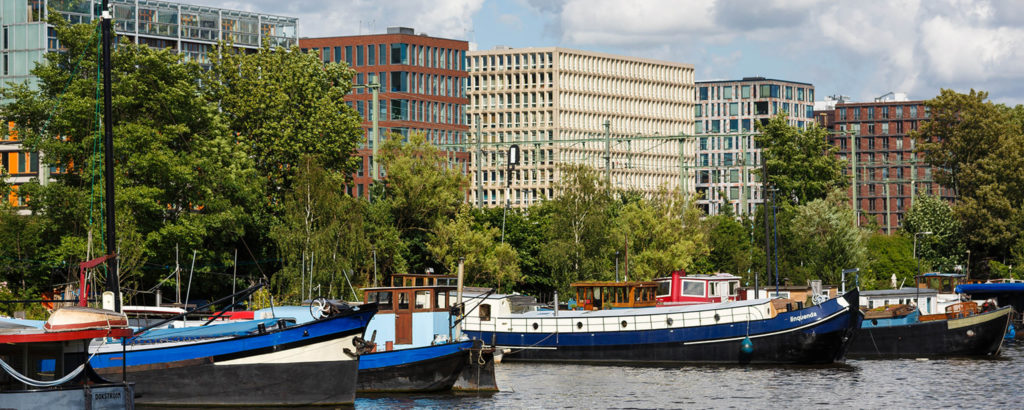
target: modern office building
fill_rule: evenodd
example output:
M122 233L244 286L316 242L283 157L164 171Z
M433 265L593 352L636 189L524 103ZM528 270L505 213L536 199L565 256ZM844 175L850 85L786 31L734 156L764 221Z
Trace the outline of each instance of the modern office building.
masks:
M850 163L845 175L851 175L851 170L856 168L856 205L860 224L875 222L882 232L890 232L901 227L905 213L912 205L915 196L924 193L935 195L947 200L953 200L954 192L935 183L932 177L932 169L922 161L921 155L914 152L916 142L908 134L918 128L922 122L928 120L928 112L923 101L909 101L904 93L889 93L872 101L856 103L840 100L830 109L818 111L818 122L833 131L829 142L838 148L837 156ZM856 156L852 156L851 147L856 147Z
M126 37L133 42L161 48L169 48L183 55L185 59L203 64L209 63L207 54L218 41L230 42L237 48L256 49L265 41L271 45L288 47L298 44L297 18L280 16L154 0L110 0L113 10L113 28L117 36ZM55 30L46 23L48 10L55 10L72 23L88 23L100 15L102 0L61 1L45 0L0 0L0 38L2 65L0 69L0 88L10 83L27 83L35 85L36 78L30 72L37 63L43 63L46 53L61 50ZM0 138L0 158L10 177L8 181L16 188L34 178L45 179L47 169L39 169L39 154L23 152L11 125L7 123L7 128ZM10 201L18 206L16 195L12 194Z
M501 206L526 207L537 201L555 196L554 183L559 180L560 164L585 163L610 176L612 187L650 193L662 188L678 189L681 179L681 156L693 154L682 147L679 135L693 133L693 83L694 69L692 65L553 47L543 48L516 48L498 47L492 50L470 52L467 56L469 105L467 109L473 156L470 201L479 206ZM507 176L507 152L513 143L520 148L520 161L514 171Z
M392 27L384 34L300 39L300 47L305 51L316 50L325 62L346 62L357 73L354 81L355 89L345 99L363 118L366 141L359 153L362 159L362 166L353 179L349 189L353 195L368 197L373 177L370 169L373 139L372 130L372 94L369 85L372 78L376 78L379 85L379 127L382 138L390 134L400 134L406 137L413 132L425 133L428 140L443 147L454 165L466 172L469 155L456 145L461 144L468 127L465 121L465 107L468 101L465 92L466 70L464 61L468 47L467 41L417 35L412 28Z
M763 124L781 112L785 112L791 126L805 128L814 122L814 89L813 84L756 77L747 77L740 80L702 81L696 83L695 132L697 139L695 161L695 190L699 197L697 204L709 215L716 215L723 211L723 207L731 207L734 214L740 215L754 214L756 205L764 202L763 184L749 171L762 165L761 148L753 139L757 123Z

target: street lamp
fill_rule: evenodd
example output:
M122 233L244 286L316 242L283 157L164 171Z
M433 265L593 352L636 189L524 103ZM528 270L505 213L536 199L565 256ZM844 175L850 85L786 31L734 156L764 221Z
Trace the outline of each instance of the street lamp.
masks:
M916 262L917 266L917 276L920 276L920 262L917 255L917 239L919 235L930 235L934 233L931 231L926 231L924 232L918 232L914 234L914 258ZM915 277L915 285L917 294L915 302L919 307L919 302L920 286L917 282L917 277Z

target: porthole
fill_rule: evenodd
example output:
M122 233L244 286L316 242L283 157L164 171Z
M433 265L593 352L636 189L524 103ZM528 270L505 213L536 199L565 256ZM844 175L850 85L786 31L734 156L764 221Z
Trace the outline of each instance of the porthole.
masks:
M628 324L626 320L624 320L621 322L621 326L624 328L627 327L627 323Z
M539 324L535 322L535 323L532 324L532 328L535 330L537 330L539 328Z
M871 321L872 325L878 325L878 320L876 319L872 319Z
M714 318L716 322L720 321L720 316L717 312L714 316Z
M668 326L672 326L673 324L673 319L671 318L667 318L666 322Z
M583 325L583 323L581 322L577 322L576 326L578 329L582 329Z

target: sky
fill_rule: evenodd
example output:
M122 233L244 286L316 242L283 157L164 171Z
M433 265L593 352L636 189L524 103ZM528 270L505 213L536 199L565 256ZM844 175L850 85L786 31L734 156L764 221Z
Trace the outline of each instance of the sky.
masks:
M943 87L965 92L974 89L988 91L993 102L1024 105L1024 4L1014 0L519 0L179 0L188 3L298 17L300 37L311 37L384 33L389 26L413 27L417 33L469 41L471 49L487 50L499 45L514 47L562 47L693 64L697 81L759 76L814 84L818 101L829 95L846 95L854 101L869 101L888 92L905 92L912 99L932 99Z

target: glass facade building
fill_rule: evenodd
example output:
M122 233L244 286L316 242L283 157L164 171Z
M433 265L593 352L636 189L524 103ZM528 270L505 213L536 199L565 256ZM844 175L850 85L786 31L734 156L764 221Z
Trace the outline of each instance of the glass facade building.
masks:
M225 41L240 49L257 49L264 41L273 46L291 47L298 44L297 18L280 16L154 0L110 0L113 12L113 27L116 36L125 37L132 42L160 48L169 48L183 55L186 60L204 64L208 63L208 53L217 42ZM102 0L0 0L0 87L6 87L8 83L27 83L34 86L37 80L31 73L36 63L43 63L46 53L61 50L55 30L46 23L48 10L58 12L73 24L91 22L101 14ZM33 178L46 178L45 173L41 173L38 154L22 152L20 143L11 131L0 133L0 160L11 176L8 180L15 188ZM19 206L16 194L12 194L10 201ZM7 124L7 130L14 128Z
M695 188L699 197L697 204L708 215L718 215L726 205L737 215L753 214L756 205L764 202L763 186L750 169L761 166L762 160L760 147L753 138L758 123L765 123L781 112L785 112L790 125L804 129L814 122L814 88L812 84L747 76L741 80L703 81L696 83L696 104L694 108L696 142L695 167Z

